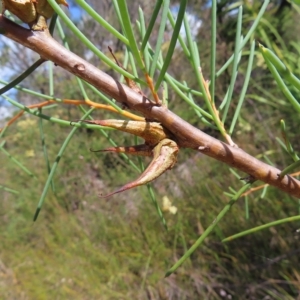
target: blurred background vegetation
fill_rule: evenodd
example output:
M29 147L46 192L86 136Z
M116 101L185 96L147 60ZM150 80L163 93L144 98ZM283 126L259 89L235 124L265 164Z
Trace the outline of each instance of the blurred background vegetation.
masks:
M226 243L221 243L222 239L235 233L275 220L299 214L299 201L271 187L264 193L260 190L240 199L231 212L217 227L215 231L178 271L168 278L164 278L165 271L190 247L228 201L224 192L230 187L238 189L240 185L227 166L190 150L181 150L177 166L152 184L161 207L165 195L178 210L176 214L164 211L169 230L165 230L151 201L146 186L119 194L107 200L99 198L99 192L107 193L137 177L138 173L118 155L103 153L91 153L89 149L102 149L109 146L107 139L94 130L81 128L76 132L60 162L53 181L54 191L50 190L39 219L32 224L33 215L48 175L41 139L41 125L51 164L71 129L27 115L26 114L4 132L5 145L0 152L1 177L0 182L0 299L300 299L299 240L297 234L300 224L296 222L275 227ZM277 141L280 136L280 120L285 119L289 136L295 150L299 149L299 116L284 98L267 68L261 55L257 52L245 101L233 139L244 151L282 169L292 161ZM288 1L271 1L268 10L253 37L274 51L297 76L300 72L300 37L299 8ZM244 4L243 30L247 31L260 9L261 1L218 1L217 53L217 71L233 52L237 6ZM195 22L195 38L200 49L203 75L209 78L210 32L210 1L190 1L187 7L191 22ZM68 1L70 5L69 15L95 45L104 52L111 45L119 60L123 60L124 46L86 15L79 11L75 3ZM38 58L34 53L1 37L1 68L6 74L0 79L8 81L27 68ZM56 98L83 99L75 78L61 69L54 69ZM192 109L188 107L170 90L169 106L174 112L211 135L220 138L218 131L202 125ZM190 87L197 87L195 77L178 47L168 72L178 80L188 82ZM48 69L45 63L21 83L22 87L49 94ZM116 74L73 38L66 28L67 40L72 50L109 74L118 78ZM118 29L119 25L110 1L90 0L89 4ZM47 110L47 114L67 120L76 120L82 117L76 106L60 105ZM216 103L220 105L231 77L230 68L218 78L216 85ZM154 5L148 1L127 1L133 21L137 19L138 7L142 7L146 16L150 16ZM24 105L38 103L42 99L20 91L12 90L7 93ZM242 58L233 96L237 98L242 87L248 56ZM107 134L121 145L133 144L133 137L110 130ZM113 114L103 111L95 111L92 116L96 119L117 118ZM14 162L14 158L31 171L27 172ZM172 32L166 33L165 44L166 49ZM1 106L11 110L1 97ZM96 102L96 95L90 93L89 97ZM294 90L294 95L298 100L300 95ZM149 40L157 38L154 33ZM173 1L174 12L177 2Z

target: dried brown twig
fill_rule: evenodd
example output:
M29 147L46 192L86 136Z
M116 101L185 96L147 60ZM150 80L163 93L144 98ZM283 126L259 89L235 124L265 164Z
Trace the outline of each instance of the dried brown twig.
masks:
M181 147L190 148L223 162L232 167L251 175L256 180L260 180L268 184L278 188L293 196L300 197L300 181L297 180L287 175L279 179L280 170L269 165L261 161L250 155L241 149L233 147L218 140L206 134L185 121L165 107L156 105L149 99L117 81L108 75L78 56L66 49L51 37L47 31L30 31L14 23L0 14L0 31L7 37L31 49L36 52L43 58L51 61L58 66L81 78L127 107L131 110L140 112L146 119L158 121L173 134L177 144Z

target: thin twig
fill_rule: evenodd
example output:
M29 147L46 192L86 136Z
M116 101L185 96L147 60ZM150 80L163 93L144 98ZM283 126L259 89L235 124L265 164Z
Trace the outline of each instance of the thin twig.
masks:
M94 102L90 100L79 100L63 99L63 100L59 102L54 100L50 100L39 103L29 105L26 107L30 109L35 108L41 108L55 103L59 104L60 103L74 105L76 106L81 105L87 105L94 108L99 109L107 110L112 112L117 113L132 120L141 121L145 120L144 119L144 118L131 113L123 110L119 111L115 108L110 105L107 105ZM12 118L9 120L5 126L6 127L11 125L24 114L25 110L22 110ZM2 128L0 128L0 133L2 130Z

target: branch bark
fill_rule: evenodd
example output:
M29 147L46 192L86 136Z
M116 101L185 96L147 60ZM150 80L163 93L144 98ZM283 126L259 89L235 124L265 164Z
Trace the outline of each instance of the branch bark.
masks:
M124 104L130 109L141 113L145 118L158 121L166 128L174 134L174 139L180 147L184 147L193 149L213 158L225 163L230 166L251 175L256 180L260 180L280 189L293 196L300 197L300 181L288 175L279 179L280 170L269 165L261 161L250 155L241 149L232 147L206 134L200 130L194 127L166 108L166 107L154 105L150 100L117 81L108 75L70 51L65 48L52 38L47 31L30 31L14 23L0 14L0 32L5 36L31 49L40 55L44 59L52 61L55 65L59 66L89 83L109 96L117 100L119 103Z

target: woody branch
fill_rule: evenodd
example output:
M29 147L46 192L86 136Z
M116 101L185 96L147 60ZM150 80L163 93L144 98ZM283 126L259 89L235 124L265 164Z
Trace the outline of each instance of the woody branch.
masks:
M256 180L260 180L280 189L293 196L300 197L300 182L292 177L287 175L282 178L279 177L280 170L269 165L261 161L250 155L241 149L230 146L206 134L200 130L194 127L163 106L158 106L144 96L137 93L128 87L115 80L111 77L75 54L65 48L52 38L48 31L34 31L28 30L14 23L0 14L0 32L5 36L36 52L43 58L51 61L58 66L81 78L114 99L120 103L125 105L131 110L141 113L145 118L158 121L166 128L172 132L175 140L179 146L193 149L213 158L223 162L232 167L251 175Z

